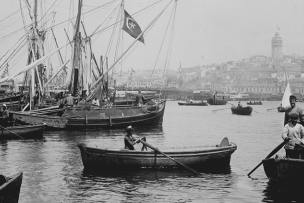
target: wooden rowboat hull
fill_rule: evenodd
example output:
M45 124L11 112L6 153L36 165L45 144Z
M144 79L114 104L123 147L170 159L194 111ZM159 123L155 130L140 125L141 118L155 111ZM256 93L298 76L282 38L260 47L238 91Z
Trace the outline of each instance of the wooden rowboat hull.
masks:
M23 139L39 139L43 138L43 133L45 128L45 124L41 124L37 125L28 125L12 126L5 128L7 129L1 128L0 129L0 140Z
M190 103L178 102L179 105L184 106L208 106L208 103L204 102L196 103Z
M0 202L7 203L18 203L19 199L20 190L22 182L23 174L22 172L9 177L7 177L0 175L1 182L0 185ZM3 183L3 178L6 179L4 178L8 179L7 182Z
M85 169L96 169L101 170L114 169L123 170L126 168L179 168L180 166L173 161L165 157L161 154L158 154L153 151L143 151L121 150L112 150L88 147L84 144L78 144L81 154L82 161ZM215 167L224 167L230 165L231 154L235 151L237 147L235 143L230 143L230 146L220 147L215 146L206 148L201 150L176 152L172 151L164 152L165 154L182 163L190 167L198 169L203 169Z
M162 101L162 102L156 105L147 108L145 107L137 107L131 106L127 107L105 108L91 109L67 108L64 115L67 119L66 127L71 129L78 128L124 128L129 125L136 126L161 126L163 121L163 116L164 114L166 101Z
M264 159L263 162L264 170L269 180L278 182L283 183L290 183L294 185L298 184L303 183L304 179L304 160L302 159L281 158L270 158L268 159Z
M251 115L251 114L253 110L253 108L249 106L245 107L240 107L242 108L235 107L231 107L231 110L233 114L242 115Z

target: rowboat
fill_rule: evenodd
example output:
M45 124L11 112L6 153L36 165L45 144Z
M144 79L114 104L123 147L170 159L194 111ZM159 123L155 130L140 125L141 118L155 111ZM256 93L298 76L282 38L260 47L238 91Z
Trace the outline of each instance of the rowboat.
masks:
M208 106L208 103L206 102L200 101L202 102L191 102L193 103L189 102L178 102L179 105L184 106Z
M303 159L299 159L285 158L278 156L274 157L276 158L270 158L262 160L263 164L265 173L269 180L282 183L290 183L294 185L300 184L301 183L302 184L304 180L304 161Z
M112 150L105 148L89 147L82 143L81 142L78 146L81 152L82 161L85 169L114 169L123 170L126 168L180 168L180 165L164 156L154 151L118 150ZM167 155L186 166L198 169L203 169L215 167L224 167L230 165L231 154L237 149L236 143L229 142L227 138L224 138L220 145L200 147L200 149L195 150L173 151L164 151L163 153Z
M248 106L249 105L262 105L262 102L260 101L256 102L246 102Z
M20 190L22 182L23 173L21 172L12 176L8 177L1 175L0 176L0 202L3 203L18 203L19 199Z
M231 110L233 114L242 115L251 115L251 114L253 110L253 108L249 106L245 107L237 107L233 106L232 108L231 106Z
M0 140L20 139L39 139L43 138L43 132L45 128L45 124L40 124L38 125L24 125L10 126L5 128L1 127L0 128Z

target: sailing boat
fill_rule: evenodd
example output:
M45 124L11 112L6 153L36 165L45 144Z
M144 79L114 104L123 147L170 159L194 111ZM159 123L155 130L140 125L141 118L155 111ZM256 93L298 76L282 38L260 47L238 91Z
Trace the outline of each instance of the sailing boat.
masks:
M116 65L136 43L143 42L143 34L150 30L167 7L173 2L175 2L173 11L175 11L177 1L170 1L167 6L163 9L143 31L133 33L131 29L135 27L139 27L135 20L126 12L122 4L121 8L122 14L124 11L124 25L123 29L130 29L128 33L136 40L118 57L116 59L111 66L107 67L106 71L98 69L97 74L93 67L98 68L96 60L93 60L94 56L92 52L91 36L86 34L86 32L83 27L84 38L80 33L79 28L80 28L82 0L79 0L79 4L78 13L74 27L73 41L72 58L72 69L70 78L69 91L71 93L75 96L80 96L80 91L83 100L81 105L64 109L64 114L60 117L50 117L44 114L43 110L36 112L32 111L27 113L19 112L13 112L15 118L21 120L26 123L34 124L43 122L52 127L62 127L63 125L69 128L73 128L77 127L82 128L111 128L124 127L131 124L135 126L158 125L162 125L166 102L165 100L158 100L155 104L141 107L137 106L119 107L113 107L110 105L98 108L92 107L90 102L104 87L109 85L109 81L107 80L110 70L115 68ZM103 63L101 63L99 68L103 68Z
M290 105L289 98L291 94L292 96L290 86L288 81L286 88L285 89L285 90L282 100L281 106L277 107L279 113L280 112L285 112L285 111Z

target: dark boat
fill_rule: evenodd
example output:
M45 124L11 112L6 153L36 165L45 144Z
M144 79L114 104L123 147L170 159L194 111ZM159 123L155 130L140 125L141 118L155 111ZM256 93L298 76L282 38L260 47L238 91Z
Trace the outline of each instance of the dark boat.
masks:
M53 109L50 113L54 113L55 110L64 115L60 116L52 116L43 114L43 109L35 111L31 111L30 113L20 112L10 112L10 114L13 114L14 119L26 124L39 124L44 123L48 126L54 128L115 128L126 127L127 125L138 126L145 126L162 125L165 108L166 101L163 100L159 102L152 105L135 106L113 107L108 108L108 107L94 108L90 105L84 105L75 107L71 107L63 109Z
M11 112L10 110L10 114L12 114L14 119L19 122L26 124L33 125L38 125L44 123L46 126L54 128L66 128L67 118L63 117L46 115L37 114L33 112L29 113L30 112L21 112L23 111L15 112Z
M5 128L1 127L0 128L0 140L22 139L39 139L43 138L43 132L46 125L44 124L40 124L38 125L24 125L10 126Z
M118 150L111 150L106 148L88 147L84 144L78 144L81 154L82 161L85 169L114 169L123 170L126 168L179 168L180 166L173 161L164 156L153 151ZM184 165L198 169L217 167L222 167L229 166L230 164L231 155L237 148L236 144L229 142L227 138L225 138L220 145L200 147L200 149L196 149L181 151L168 151L162 152Z
M278 112L285 112L286 110L287 109L281 106L280 106L278 107L277 108Z
M274 158L270 158L262 160L263 164L265 173L269 180L282 183L290 183L294 185L298 184L299 185L303 184L304 178L304 160L302 159L298 159L284 158L277 156Z
M1 175L0 176L0 202L3 203L18 203L19 199L20 190L22 182L23 173L21 172L12 176L8 177Z
M227 104L227 100L223 100L213 99L211 98L206 101L211 105L226 105Z
M17 95L15 96L9 96L1 98L0 99L0 103L7 102L5 103L10 102L17 102L18 101L19 103L20 97L22 95Z
M262 105L262 102L260 101L256 102L246 102L248 106L249 105Z
M249 106L245 107L237 107L233 106L232 108L231 106L231 110L233 114L242 115L251 115L251 114L253 110L253 108Z
M77 107L67 108L64 113L63 117L67 119L66 127L69 128L124 128L128 125L137 126L145 126L162 125L165 108L166 101L163 100L153 105L133 106L120 107L108 108L99 108L91 109L89 105L85 108L81 107Z
M199 101L201 102L196 102L192 101L194 102L178 102L179 105L184 106L208 106L208 103L207 102Z

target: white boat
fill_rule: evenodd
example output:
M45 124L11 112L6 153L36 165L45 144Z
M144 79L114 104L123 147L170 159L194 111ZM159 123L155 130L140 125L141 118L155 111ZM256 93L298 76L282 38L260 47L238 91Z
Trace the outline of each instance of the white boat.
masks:
M281 103L282 105L277 108L278 110L278 112L285 112L286 108L288 108L290 105L289 98L291 94L292 96L290 86L288 81L286 88L285 87L285 91L282 99L282 103Z

